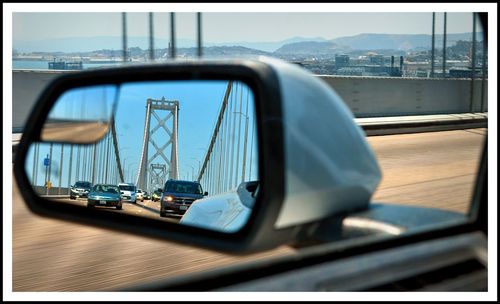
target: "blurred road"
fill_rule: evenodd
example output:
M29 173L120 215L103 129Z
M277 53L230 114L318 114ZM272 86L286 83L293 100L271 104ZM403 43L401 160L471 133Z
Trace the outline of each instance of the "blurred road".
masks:
M165 221L177 223L180 221L182 215L172 214L166 217L160 217L160 201L154 202L150 200L146 200L142 201L138 201L134 204L129 202L122 202L122 210L118 210L114 207L103 207L97 206L96 208L102 211L115 212L125 213L148 218L161 219ZM53 200L60 202L69 204L78 205L83 207L87 206L87 198L78 198L74 200L67 198L57 198Z
M383 173L382 181L377 190L372 200L379 202L401 204L443 209L463 213L467 213L472 196L475 179L486 135L487 129L469 129L453 131L407 134L387 136L379 136L367 137L376 155Z
M294 249L285 246L266 252L241 257L129 235L36 216L28 212L14 180L13 193L13 291L86 291L109 290L137 283L173 277L177 275L191 273L269 257L293 253ZM484 138L486 134L486 129L467 130L369 137L368 140L376 154L383 172L383 179L372 200L379 202L396 203L446 209L463 213L467 212L472 193L472 189Z

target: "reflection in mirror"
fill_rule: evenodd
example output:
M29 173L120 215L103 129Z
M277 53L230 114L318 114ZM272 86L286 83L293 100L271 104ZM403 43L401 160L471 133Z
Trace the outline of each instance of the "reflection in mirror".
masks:
M60 96L49 113L47 120L44 124L42 129L41 136L41 141L54 142L92 143L102 138L108 132L109 122L111 118L113 110L113 106L117 97L117 85L99 85L101 86L86 87L71 89Z
M258 152L254 93L247 85L239 81L163 81L126 83L118 87L82 88L63 95L49 115L50 122L67 120L73 122L80 118L79 122L106 122L109 126L100 141L88 145L86 139L81 138L76 125L67 130L74 135L64 143L50 142L47 138L31 145L25 167L34 190L40 195L55 201L93 209L97 212L122 212L153 219L190 225L227 232L235 232L245 224L251 212L258 186ZM58 133L67 131L62 129L51 138L63 138ZM110 119L115 106L114 118Z

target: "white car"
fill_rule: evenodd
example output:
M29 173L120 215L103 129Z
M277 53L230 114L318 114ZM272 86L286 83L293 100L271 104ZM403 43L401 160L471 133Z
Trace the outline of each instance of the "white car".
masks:
M137 189L136 194L136 199L141 201L142 203L144 200L144 191L143 193L142 189Z
M136 203L137 199L136 192L136 186L132 183L122 183L118 184L122 200L122 201Z
M255 197L258 191L258 182L242 182L239 187L224 193L201 199L195 200L180 220L180 224L195 226L208 229L229 232L234 232L239 230L247 222L253 207Z

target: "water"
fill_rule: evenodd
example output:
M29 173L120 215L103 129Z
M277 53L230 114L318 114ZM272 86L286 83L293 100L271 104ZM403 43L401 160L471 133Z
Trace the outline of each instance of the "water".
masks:
M50 61L45 61L23 60L13 60L13 66L12 64L13 69L29 69L48 70L48 62ZM117 66L123 64L120 62L116 63L83 63L83 68L85 69L101 67L106 66Z

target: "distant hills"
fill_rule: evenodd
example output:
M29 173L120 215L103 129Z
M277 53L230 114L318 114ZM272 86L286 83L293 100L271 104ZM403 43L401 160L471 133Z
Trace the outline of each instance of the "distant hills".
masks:
M251 48L267 52L274 52L278 49L285 45L295 43L306 42L325 42L329 40L319 37L312 38L300 37L294 37L292 38L275 42L238 42L216 43L207 43L206 46L242 46L247 48Z
M276 54L301 55L312 54L323 55L332 53L345 52L351 49L345 46L340 45L331 41L326 41L322 42L318 41L301 41L303 42L298 42L286 44L281 47L274 52Z
M21 52L86 52L105 49L113 50L121 50L122 46L122 37L114 36L102 37L90 37L50 39L45 40L33 41L13 40L13 48ZM313 38L297 37L292 38L275 42L224 42L226 43L203 42L203 47L222 46L239 46L267 52L272 52L286 44L304 41L328 41L320 37ZM139 47L142 49L149 49L149 41L148 37L127 37L127 43L128 47ZM197 41L190 39L176 39L176 48L192 48L197 46ZM154 41L154 47L163 49L168 47L169 43L169 39L156 38Z
M418 34L372 34L366 33L348 37L342 37L331 40L332 43L347 46L352 49L363 50L389 49L400 50L406 50L423 48L424 49L430 49L432 44L432 35ZM447 34L447 46L451 45L455 43L459 40L472 40L472 33L461 33L457 34ZM435 47L442 48L443 42L443 34L435 34ZM482 39L482 35L477 35L477 40Z
M229 57L233 57L246 55L250 56L265 55L270 55L271 53L255 49L245 47L241 46L213 46L209 47L204 47L203 52L204 56L211 57L224 56ZM197 49L193 47L194 48L180 48L176 49L176 53L195 57L197 54Z
M431 35L413 34L380 34L366 33L353 36L337 38L330 40L319 37L310 38L304 37L297 37L275 42L244 42L224 43L204 42L203 46L210 52L222 51L221 47L235 55L240 51L252 54L265 54L269 53L282 54L320 54L348 52L358 50L369 50L390 49L402 51L431 48ZM122 50L122 37L84 37L82 38L74 38L52 39L36 41L27 41L13 40L13 48L20 52L63 52L67 53L82 52L88 52L98 50ZM148 37L128 37L127 43L128 47L138 47L144 50L148 49ZM452 46L457 40L471 40L472 33L447 34L447 46ZM179 49L183 48L187 49L196 47L196 41L187 39L176 39L176 47ZM158 49L166 49L169 44L169 39L155 39L154 47ZM442 48L443 34L436 34L436 48ZM477 33L478 41L482 40L482 33Z
M361 50L365 51L374 50L394 50L398 51L419 50L430 50L432 43L432 35L413 35L379 34L359 34L359 35L347 37L342 37L322 42L312 41L305 41L286 44L274 52L280 54L315 54L322 55L326 53L348 53ZM453 45L460 40L472 40L472 33L461 33L459 34L451 34L447 35L447 46ZM435 40L435 48L442 48L443 42L443 35L436 35ZM482 39L482 35L477 35L477 40Z
M13 40L13 48L21 52L54 52L56 51L68 53L77 52L87 52L104 49L113 50L122 50L122 38L118 36L102 36L100 37L74 37L68 38L50 39L35 41L31 41ZM127 37L127 43L128 47L139 47L143 49L148 49L149 41L147 37ZM196 43L189 40L181 39L177 41L177 47L192 47L196 46ZM168 47L168 39L155 39L154 42L155 47L164 48Z

